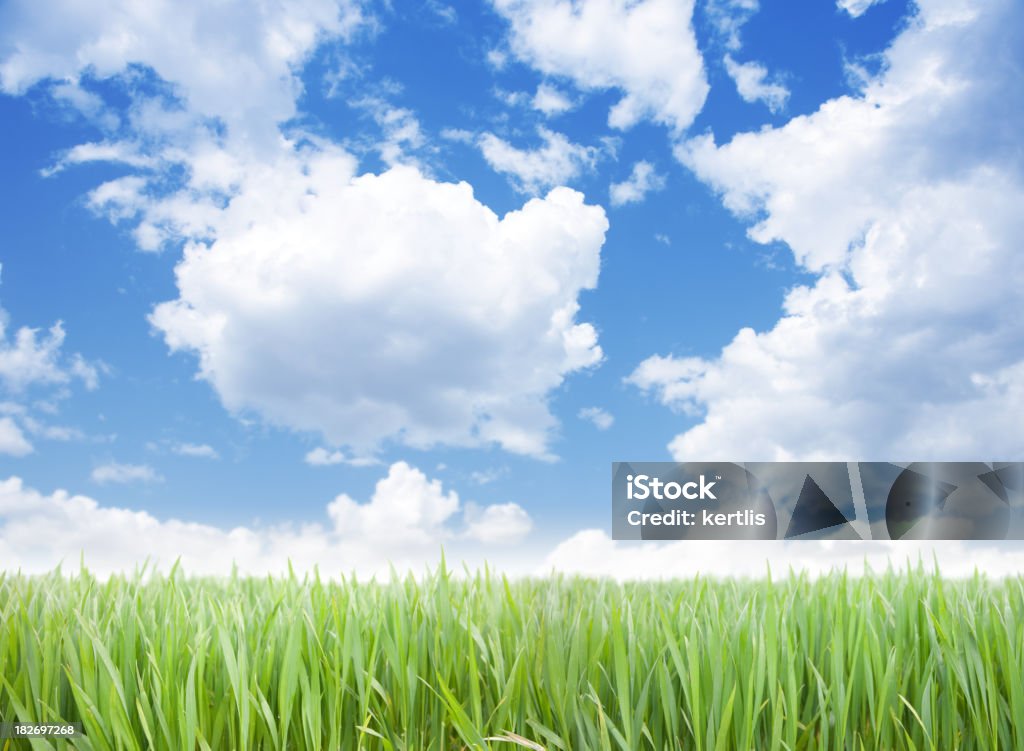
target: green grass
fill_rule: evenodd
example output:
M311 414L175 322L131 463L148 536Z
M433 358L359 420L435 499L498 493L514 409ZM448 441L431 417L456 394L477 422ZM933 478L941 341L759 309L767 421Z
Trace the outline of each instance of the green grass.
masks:
M83 722L87 736L75 742L81 749L388 749L531 748L591 750L632 749L1024 749L1024 579L949 581L920 568L886 575L754 582L706 580L636 584L562 578L510 582L484 573L461 581L440 571L429 577L374 584L287 578L188 579L180 574L98 580L86 574L33 577L0 573L0 720ZM67 748L68 741L36 742L35 748Z

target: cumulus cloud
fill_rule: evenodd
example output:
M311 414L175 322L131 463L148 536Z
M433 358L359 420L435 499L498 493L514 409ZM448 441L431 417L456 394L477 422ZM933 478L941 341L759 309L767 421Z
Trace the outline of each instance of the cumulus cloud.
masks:
M0 418L0 453L20 457L33 452L33 447L22 431L12 418L7 416Z
M580 419L585 420L590 422L600 430L608 430L614 423L614 416L604 409L595 406L581 408L576 416Z
M536 194L547 188L568 183L584 170L593 167L599 155L599 149L573 143L564 135L542 127L537 130L545 145L535 149L520 149L491 133L483 134L478 140L478 145L484 158L492 169L511 178L514 185L524 193Z
M578 293L595 286L606 222L602 209L584 205L580 194L559 189L500 219L473 197L470 186L438 183L407 167L359 176L355 158L322 138L277 127L296 113L300 68L321 41L347 37L363 17L352 2L284 2L254 10L231 0L212 11L201 5L118 11L114 3L100 5L84 17L77 6L40 13L33 3L11 4L0 50L0 88L15 94L44 79L93 80L148 69L166 83L172 94L146 95L140 86L128 86L135 98L125 111L124 138L81 145L63 155L50 171L95 160L116 161L132 170L91 190L86 204L98 213L130 227L140 249L157 251L174 242L186 246L177 270L179 298L156 307L150 319L172 349L197 355L200 377L211 383L229 411L260 415L272 424L320 434L326 443L366 457L385 439L414 446L498 444L518 453L549 457L548 438L556 423L547 407L548 394L570 374L602 359L593 326L576 321ZM424 143L413 113L378 99L359 102L385 133L378 147L385 162L402 162ZM552 136L548 156L579 169L593 153ZM27 343L37 350L60 344L60 329ZM51 39L43 15L68 25ZM542 166L525 178L538 187L545 179ZM71 365L85 379L87 365L81 361Z
M11 0L0 14L0 91L19 95L38 82L50 79L65 87L77 85L83 74L101 79L128 73L132 65L144 65L173 86L192 114L222 119L233 135L274 142L277 137L277 124L295 115L295 99L302 86L296 73L317 45L327 38L347 38L365 20L359 3L348 0L284 0L254 5L243 0L209 3L140 4L109 0L84 5L73 0L59 0L42 4L28 0ZM94 109L98 104L86 93L75 98Z
M326 506L327 523L257 527L240 526L228 529L174 519L159 519L146 512L102 505L94 499L61 491L46 495L25 486L18 477L0 481L0 558L7 566L31 572L47 571L62 561L74 565L82 555L88 567L100 574L129 571L148 560L165 569L179 559L184 570L191 574L228 574L235 563L244 574L285 573L290 563L301 572L317 567L329 577L355 571L362 575L386 574L391 563L401 570L416 568L436 562L442 544L449 545L455 559L462 554L480 555L483 543L519 542L532 527L525 511L515 504L480 507L461 504L457 495L402 461L391 466L365 504L341 494ZM505 523L501 535L496 526Z
M147 561L163 571L179 560L184 571L193 575L227 575L235 565L243 575L285 574L290 566L301 573L317 570L328 579L356 572L360 577L387 576L392 566L401 573L438 565L442 543L450 565L462 561L473 569L488 561L494 570L513 575L547 575L553 571L626 580L681 578L696 576L764 576L770 564L775 576L793 569L819 575L837 567L858 575L866 563L877 571L922 559L929 566L936 557L945 576L966 576L976 568L991 577L1024 572L1024 552L1010 543L943 542L665 542L615 542L602 530L583 530L556 544L546 555L524 555L520 545L533 526L527 513L514 503L481 507L460 502L456 494L400 461L378 482L368 502L360 503L343 494L326 506L325 521L293 525L219 527L176 519L161 519L143 511L104 505L93 499L59 490L48 495L24 485L16 476L0 482L0 558L8 568L41 574L61 563L74 568L81 558L96 575L130 572Z
M355 178L352 159L336 149L305 151L246 178L234 200L216 217L215 241L190 243L176 269L179 298L156 307L150 319L172 350L193 352L198 358L200 377L210 383L231 412L256 412L272 424L321 434L328 443L365 455L387 438L410 446L498 444L513 452L544 456L554 420L547 407L547 394L572 372L597 364L602 356L593 326L576 321L578 292L595 286L607 222L602 208L584 205L582 195L562 187L500 218L477 201L469 185L434 182L408 166Z
M638 161L633 167L628 179L619 183L614 183L609 187L610 198L612 206L618 206L642 201L648 193L663 189L665 185L665 177L657 173L652 163L645 161Z
M575 102L564 93L550 84L542 83L538 87L531 101L531 107L549 117L565 113L575 107Z
M759 63L753 62L739 63L730 55L726 55L724 59L724 65L729 76L734 80L739 94L744 101L751 103L761 101L774 113L781 111L785 106L790 94L789 90L779 82L769 80L767 68Z
M95 482L101 484L127 484L139 482L146 483L157 482L163 480L160 476L151 466L144 465L110 462L95 467L91 473L91 479Z
M1019 313L1024 261L1019 249L1024 230L1024 177L1016 123L1024 113L1024 91L1018 85L1024 39L1024 11L1019 3L921 0L916 18L885 53L882 72L866 81L863 92L826 101L814 114L794 118L782 127L741 134L719 147L706 135L680 146L678 156L721 195L728 209L754 222L749 236L760 242L784 241L815 282L793 288L784 298L784 316L768 331L741 330L716 359L653 357L639 366L629 380L685 414L693 424L670 445L674 457L713 459L990 459L1024 454L1024 438L1017 424L1024 411L1024 330Z
M678 132L688 127L702 107L708 90L704 69L692 27L693 0L596 0L582 4L568 0L492 0L497 11L511 23L509 46L513 55L546 75L568 77L582 90L616 89L624 94L609 112L609 126L626 130L642 120L653 120Z
M505 503L481 507L467 504L465 514L467 525L465 537L489 544L512 544L526 537L533 527L532 519L522 507L514 503Z

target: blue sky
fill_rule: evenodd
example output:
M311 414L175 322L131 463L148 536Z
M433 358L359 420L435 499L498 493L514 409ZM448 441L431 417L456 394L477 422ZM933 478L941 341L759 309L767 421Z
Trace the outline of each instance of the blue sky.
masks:
M45 14L31 2L0 3L0 307L0 407L0 564L45 568L83 553L100 568L120 568L147 554L215 570L233 556L255 570L289 558L343 568L432 560L441 544L472 562L486 557L517 570L646 568L640 554L609 541L608 473L614 460L1019 459L1024 452L1024 329L1013 314L1024 272L1019 250L1022 197L1019 5L948 0L784 3L752 0L497 0L483 5L354 1L135 5L109 0L86 13L70 2ZM650 555L685 555L679 548L659 546ZM988 553L1015 566L1017 551Z

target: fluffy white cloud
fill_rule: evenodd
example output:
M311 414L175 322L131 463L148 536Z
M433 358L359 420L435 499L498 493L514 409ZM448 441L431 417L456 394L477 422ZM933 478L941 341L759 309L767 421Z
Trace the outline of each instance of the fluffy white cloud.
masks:
M547 75L569 77L582 90L619 89L624 95L608 114L611 127L626 129L647 118L680 132L687 127L702 107L708 90L703 64L692 29L693 0L593 0L584 4L567 0L493 0L494 6L511 24L510 49L515 56Z
M220 2L133 3L122 0L102 0L85 4L71 0L57 0L43 4L29 0L11 0L0 11L0 91L20 95L35 83L49 78L75 87L83 73L100 79L127 73L132 64L144 65L173 85L192 113L224 120L232 134L274 142L277 137L276 124L294 116L296 94L302 89L296 73L313 49L327 37L345 38L364 20L359 4L351 0L286 0L255 4L239 0ZM85 104L97 105L89 97L76 97Z
M391 465L387 476L377 483L374 494L368 503L360 504L345 494L339 495L327 507L327 513L336 528L343 536L369 542L389 543L396 546L429 545L444 538L444 526L459 509L459 497L454 491L444 493L440 480L430 480L420 471L402 461Z
M86 203L95 211L130 227L141 250L160 250L173 241L187 244L177 271L180 298L158 307L151 318L172 349L198 354L201 377L210 382L230 411L256 413L277 425L321 433L326 442L364 457L386 438L412 445L498 443L511 451L546 456L548 434L555 424L545 401L569 373L593 365L602 358L593 326L575 321L578 292L595 286L606 221L601 208L585 206L577 193L559 190L500 219L473 198L470 186L435 183L411 168L358 177L354 157L309 133L285 139L277 126L293 115L300 88L297 72L323 39L345 37L362 18L352 1L280 2L254 9L232 0L212 10L201 4L123 8L111 0L85 13L75 6L51 29L33 4L10 5L0 44L0 87L14 94L45 78L65 80L62 86L149 68L171 85L182 106L129 85L135 97L124 113L126 138L81 145L64 154L50 172L88 161L115 161L133 170L91 190ZM386 162L397 162L425 144L413 114L376 99L360 102L385 133L379 151ZM568 159L576 170L592 152L553 138L551 157ZM46 341L26 341L36 350L53 349L63 334L56 329ZM85 377L85 363L72 363Z
M731 55L725 55L724 64L727 72L734 81L738 92L742 99L747 102L754 102L761 101L774 113L781 111L785 106L790 94L789 90L783 85L777 81L769 81L767 67L755 62L738 63Z
M516 543L526 537L533 527L532 519L522 507L514 503L505 503L481 507L468 504L464 514L467 522L465 537L492 545Z
M91 471L91 478L95 483L106 484L112 483L119 484L125 484L137 482L157 482L163 479L151 466L110 462L96 467Z
M76 353L66 357L62 351L65 335L63 324L58 321L42 336L37 328L20 327L11 339L7 336L8 314L0 307L0 383L9 391L19 393L34 385L64 385L75 379L80 379L87 388L94 389L98 384L98 371L96 366L89 363Z
M299 526L239 527L228 529L173 519L161 520L145 512L102 505L90 498L59 491L47 496L25 486L18 477L0 481L0 558L7 567L33 572L47 571L63 561L74 566L82 555L87 565L98 574L130 571L147 559L164 569L180 558L183 569L190 574L228 574L235 563L244 574L285 573L290 563L303 572L318 567L327 577L356 572L362 575L386 574L390 563L403 570L436 563L443 543L454 560L471 555L478 564L494 542L519 542L532 525L526 512L514 503L480 508L468 504L463 514L458 496L410 465L399 462L379 481L369 501L360 504L346 495L340 495L325 508L330 524L312 523ZM500 536L495 525L505 523L505 530Z
M531 101L531 107L549 117L564 113L575 107L575 102L564 93L550 84L542 83L538 87Z
M518 189L527 193L536 194L547 188L568 183L582 171L594 167L600 152L596 147L586 147L572 142L564 135L542 127L537 132L545 144L537 149L519 149L491 133L483 134L478 140L478 145L485 160L495 171L509 176Z
M883 0L836 0L836 4L838 8L846 12L852 17L856 18L863 14L871 7L885 1Z
M1018 415L1024 414L1024 327L1019 311L1024 268L1019 239L1024 235L1024 183L1016 124L1024 113L1024 89L1018 86L1024 30L1024 6L1011 2L972 3L965 0L921 0L918 15L885 54L881 74L868 80L861 94L830 99L813 114L795 118L783 127L742 134L719 148L708 135L679 148L679 157L722 194L730 210L757 219L749 234L759 242L785 241L805 269L820 275L815 283L791 289L784 300L784 316L769 331L742 330L716 359L652 357L632 374L631 381L696 419L696 424L671 442L674 456L706 459L871 458L984 459L1024 454Z
M660 190L665 187L665 177L656 172L653 164L646 161L638 161L633 167L628 179L619 183L613 183L609 190L610 198L612 206L618 206L642 201L649 192Z
M600 430L608 430L614 423L614 416L604 409L596 406L581 408L577 415L579 419L585 420L590 422Z
M571 372L596 364L602 358L593 326L575 321L578 293L595 285L607 221L602 208L584 205L582 195L562 187L500 218L476 200L469 185L437 183L404 166L381 174L355 177L353 160L335 149L303 152L247 175L233 201L215 217L215 241L189 244L176 271L179 299L159 305L150 318L173 350L193 351L199 358L199 376L213 385L226 407L233 412L254 411L273 424L321 434L332 446L353 448L361 456L387 438L413 446L498 444L513 452L546 455L549 430L556 424L546 405L547 394Z
M15 456L25 456L34 450L32 445L12 418L7 416L0 418L0 453Z

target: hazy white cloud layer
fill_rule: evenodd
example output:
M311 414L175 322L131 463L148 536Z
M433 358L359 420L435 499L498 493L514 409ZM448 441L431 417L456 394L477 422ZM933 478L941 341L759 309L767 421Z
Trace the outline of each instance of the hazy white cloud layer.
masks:
M354 572L363 577L388 575L392 565L401 574L439 565L442 544L449 564L458 572L463 562L474 568L489 562L493 570L514 575L543 575L556 572L623 579L661 579L706 576L764 576L769 566L776 577L795 570L817 575L837 568L859 574L867 563L875 572L922 561L928 568L937 560L945 576L967 576L978 570L990 576L1024 573L1024 552L1019 545L1000 543L940 542L727 542L629 543L612 541L603 530L585 529L546 549L522 544L534 526L528 514L514 502L481 507L460 501L458 495L404 462L398 462L378 481L370 500L361 503L342 493L325 507L325 522L263 526L239 526L229 529L177 519L159 519L146 512L103 505L91 498L60 491L47 495L25 486L17 476L0 482L0 558L6 570L45 573L63 562L65 571L75 571L81 558L96 575L129 572L147 562L164 571L179 559L184 572L194 575L227 575L236 564L241 574L287 574L290 564L301 573L317 570L330 579Z
M989 459L1024 456L1024 436L1019 427L1024 408L1024 319L1019 314L1024 277L1024 177L1018 130L996 124L1019 122L1024 114L1024 89L1019 85L1024 33L1024 5L1008 1L921 0L917 17L885 53L883 73L866 80L862 93L829 100L811 115L796 117L782 127L741 134L719 147L708 134L683 143L677 156L720 194L729 209L754 221L749 234L756 241L788 243L800 265L819 276L814 283L795 287L785 296L783 317L768 331L741 330L715 359L652 356L629 379L668 405L697 418L696 425L677 437L669 447L676 458L701 459Z
M218 459L219 455L215 448L207 444L200 444L185 442L175 444L172 448L173 452L181 456L193 458Z
M575 321L578 293L595 285L607 221L602 209L584 204L581 194L561 187L500 218L475 199L470 185L438 183L405 166L381 174L355 176L351 157L327 148L295 154L267 167L249 168L233 201L213 218L215 241L189 243L176 270L179 298L157 306L150 318L172 349L196 354L201 378L209 382L231 412L256 412L272 424L321 434L333 447L349 446L362 455L387 439L413 446L498 444L512 452L545 456L554 419L547 408L547 394L572 372L597 364L602 356L593 326Z
M180 558L184 570L193 574L228 574L235 563L244 574L285 573L290 560L299 571L310 571L316 566L329 577L351 572L367 575L386 573L390 562L401 570L436 564L442 544L450 549L454 561L463 555L478 557L484 549L491 551L492 559L502 560L501 545L521 542L533 525L528 514L515 503L482 506L461 502L458 495L404 462L396 462L378 482L370 499L361 503L342 493L325 507L326 523L256 527L239 526L229 530L176 519L159 519L146 512L102 505L89 497L58 491L48 496L25 486L17 476L0 482L0 560L5 568L37 572L48 571L62 561L74 568L83 554L87 565L100 574L132 570L148 559L164 569Z
M580 90L618 89L624 95L610 110L608 121L613 128L627 129L642 120L652 120L680 132L688 126L702 107L708 90L704 69L692 27L693 0L594 0L582 4L568 0L492 0L496 10L511 23L509 45L514 56L545 74L571 79Z
M101 484L115 484L148 483L162 481L161 477L151 466L116 462L108 462L94 468L91 473L91 479L95 482Z
M734 541L626 542L612 540L603 530L591 529L580 531L556 546L547 556L538 573L556 572L637 580L690 578L699 574L706 576L765 577L770 569L774 579L788 575L791 570L817 576L839 569L855 575L863 572L866 566L877 573L890 568L902 569L921 562L929 571L938 563L942 575L950 577L967 577L977 571L991 577L1024 574L1024 552L1019 543L964 542L958 541L901 542L881 541Z

